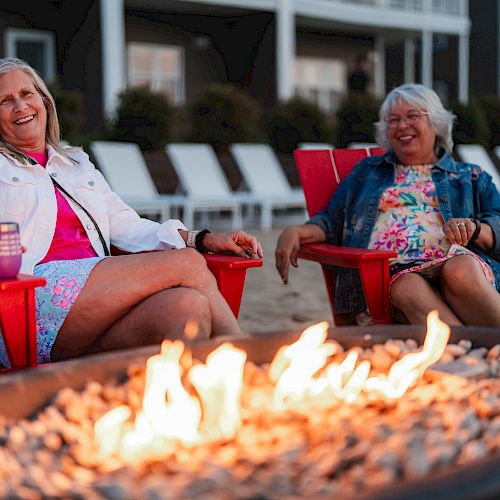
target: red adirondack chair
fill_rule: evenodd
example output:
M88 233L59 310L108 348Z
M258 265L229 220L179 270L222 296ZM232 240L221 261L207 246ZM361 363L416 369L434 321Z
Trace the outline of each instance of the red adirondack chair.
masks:
M20 274L17 278L0 280L0 327L10 360L13 368L37 366L37 347L34 288L45 285L46 279Z
M299 258L314 261L321 264L323 272L334 319L336 318L334 306L335 270L328 266L355 268L359 270L366 302L375 324L385 324L391 322L391 315L389 297L389 284L390 280L389 265L389 259L396 256L395 252L372 250L338 246L322 243L302 245L299 250ZM365 149L302 150L295 150L294 155L306 201L307 210L310 216L325 208L339 185L351 171L355 164L370 155L374 156L384 154L385 150L381 148Z
M0 327L13 369L37 366L37 347L34 288L45 285L45 279L21 274L17 278L0 280ZM247 268L262 267L262 260L250 259L234 256L210 254L204 254L209 268L216 278L219 289L237 318L241 302L246 272Z

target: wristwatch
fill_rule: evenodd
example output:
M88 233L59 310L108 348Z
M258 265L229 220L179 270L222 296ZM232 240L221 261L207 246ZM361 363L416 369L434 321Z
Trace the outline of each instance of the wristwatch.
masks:
M199 231L198 230L188 231L187 239L186 244L187 247L195 248L201 253L207 253L208 249L203 245L203 240L206 234L210 233L210 231L206 229Z
M200 231L194 230L190 231L189 230L187 234L187 238L186 245L187 247L196 248L196 237Z

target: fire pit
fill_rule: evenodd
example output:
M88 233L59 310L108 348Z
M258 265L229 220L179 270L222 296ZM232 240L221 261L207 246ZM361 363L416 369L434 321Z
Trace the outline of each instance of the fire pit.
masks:
M330 390L316 375L309 377L293 365L293 349L281 348L298 340L301 332L282 332L233 341L233 345L244 350L255 366L247 362L240 414L229 403L226 416L215 415L204 399L211 397L220 405L240 398L237 386L221 389L216 378L199 363L175 390L154 386L146 375L147 391L143 391L145 361L150 358L148 372L167 370L161 380L172 375L155 346L128 352L102 354L7 375L0 378L0 413L6 420L0 423L0 497L37 498L44 496L65 496L71 498L168 498L191 497L230 498L272 498L310 496L385 498L449 497L454 498L498 498L500 494L500 349L500 330L481 328L453 328L446 351L432 354L422 362L422 354L432 346L428 339L421 350L426 328L402 325L329 330L329 337L340 342L312 346L321 334L315 333L301 348L297 361L300 366L305 348L321 366L323 356L330 359ZM129 431L139 428L141 400L145 410L149 405L157 417L169 422L172 417L164 397L188 406L194 404L184 396L203 392L199 433L189 426L190 417L183 416L181 433L184 444L165 451L156 449L161 440L178 443L180 433L172 437L172 424L163 435L150 440L154 449L143 456L143 443L148 441L148 434L129 433L127 446L119 445L118 434L125 435L125 420ZM405 390L400 379L387 386L397 360L406 353L414 355L403 371L407 373L434 361L431 356L440 358L438 367L449 372L425 371L416 385ZM192 345L192 356L211 365L212 353L223 341L209 341ZM228 354L222 361L224 379L234 380L243 367L242 359ZM181 357L172 343L164 349L165 357ZM148 394L163 391L159 407ZM278 351L285 357L267 366ZM296 390L291 393L283 380L288 378ZM180 365L190 366L189 356L183 356ZM314 398L322 393L331 395L322 401ZM95 442L99 434L112 440ZM370 378L366 369L367 358L371 360ZM356 351L360 358L349 362ZM307 369L313 375L318 368Z

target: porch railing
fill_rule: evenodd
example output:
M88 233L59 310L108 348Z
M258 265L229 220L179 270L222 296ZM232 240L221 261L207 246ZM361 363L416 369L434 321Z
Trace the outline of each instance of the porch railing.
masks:
M416 12L432 14L437 14L461 17L468 15L468 9L467 0L322 0L334 3L340 3L364 6L370 6L378 8L389 8L401 10L409 12Z

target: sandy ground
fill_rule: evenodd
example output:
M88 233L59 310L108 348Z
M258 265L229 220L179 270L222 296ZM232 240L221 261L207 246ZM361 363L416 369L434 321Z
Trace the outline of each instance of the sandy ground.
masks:
M332 325L332 317L320 265L313 262L299 260L299 268L291 268L288 285L284 285L274 266L274 252L277 239L282 229L275 229L265 233L253 230L248 230L257 237L263 246L264 254L264 263L262 268L248 269L239 318L243 330L254 333L261 333L280 330L299 330L319 321L326 320Z

